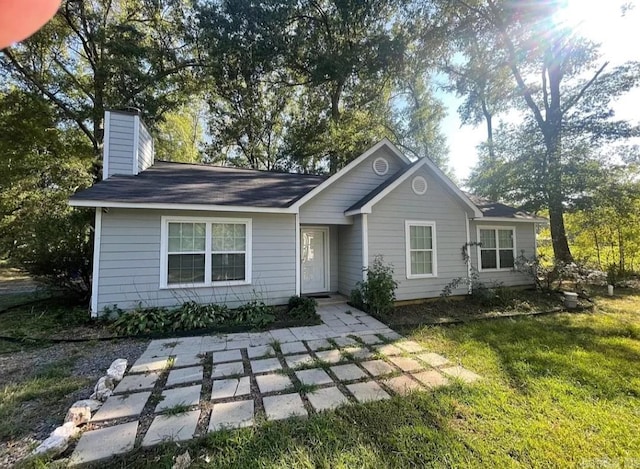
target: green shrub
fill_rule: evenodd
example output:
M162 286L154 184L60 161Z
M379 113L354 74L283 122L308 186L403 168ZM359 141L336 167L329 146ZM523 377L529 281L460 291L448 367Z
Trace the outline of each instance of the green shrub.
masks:
M173 330L189 330L209 328L222 324L230 319L229 309L226 305L208 304L199 304L193 301L185 302L179 309L171 310L169 314Z
M291 296L288 302L288 315L293 318L298 319L312 319L316 317L316 310L317 302L314 298L297 296Z
M163 332L169 330L171 326L170 316L166 308L156 307L150 307L146 308L139 304L135 309L120 315L114 322L112 327L118 335L134 335L145 334L155 332ZM114 305L115 310L119 308Z
M395 290L399 284L393 278L393 266L384 264L383 256L377 254L374 258L372 266L365 269L367 278L366 280L357 284L355 290L351 292L351 299L355 299L358 304L354 303L353 307L363 308L370 313L379 315L387 313L392 310L395 300Z
M254 327L263 327L275 321L275 316L273 307L265 304L264 302L254 300L240 307L233 311L236 324L245 324Z

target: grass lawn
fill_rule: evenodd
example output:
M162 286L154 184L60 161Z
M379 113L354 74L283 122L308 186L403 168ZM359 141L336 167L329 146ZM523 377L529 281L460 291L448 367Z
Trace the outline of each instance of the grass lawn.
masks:
M257 428L218 433L178 446L171 444L131 453L100 467L171 467L174 457L189 449L195 467L377 467L632 467L640 467L640 294L627 294L616 299L598 298L594 312L488 320L451 326L407 327L399 331L483 376L484 380L472 385L455 385L388 401L347 407L305 419L265 423Z

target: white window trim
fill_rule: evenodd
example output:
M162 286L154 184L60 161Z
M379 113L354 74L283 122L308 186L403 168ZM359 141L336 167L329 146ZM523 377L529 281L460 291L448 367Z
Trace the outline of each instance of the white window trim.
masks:
M496 246L495 250L497 254L497 265L500 265L499 252L500 250L497 235L497 230L512 230L513 236L513 249L514 261L515 263L517 249L516 230L516 226L482 225L477 225L476 241L480 244L480 230L496 230ZM508 267L504 268L500 267L496 268L482 268L481 253L482 247L477 245L477 252L478 272L502 272L513 271L513 267Z
M185 216L161 216L161 239L160 280L160 289L202 288L207 287L229 286L250 285L252 276L252 219L248 218L193 217ZM172 222L177 222L206 223L205 260L205 279L204 283L191 284L168 284L168 225ZM211 228L211 223L233 223L246 225L245 275L245 280L221 281L211 281L211 259L212 251Z
M437 250L436 221L406 220L405 223L405 243L406 265L406 275L407 279L433 278L437 277ZM429 226L432 230L432 253L433 251L432 262L433 272L430 274L412 274L411 271L410 227L413 226Z

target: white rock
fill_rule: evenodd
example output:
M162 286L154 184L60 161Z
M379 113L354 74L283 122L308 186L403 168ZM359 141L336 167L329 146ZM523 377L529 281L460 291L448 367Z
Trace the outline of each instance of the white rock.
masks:
M45 440L33 451L32 455L43 455L56 456L64 452L68 447L71 439L75 437L80 431L73 422L67 422L61 426L57 427L46 440Z
M126 359L115 359L107 371L107 376L111 378L115 381L119 382L123 377L127 367L127 363L128 363Z
M82 406L72 405L69 409L66 415L64 422L73 422L76 426L81 425L90 421L91 417L91 408L88 406Z
M102 405L102 402L94 399L82 399L84 400L79 400L74 403L71 407L89 407L92 413L97 411Z
M172 467L172 469L188 469L191 465L192 460L188 451L188 450L182 454L174 458L174 463Z
M102 376L98 381L94 389L94 393L89 397L92 399L96 399L104 402L107 398L111 396L113 393L114 384L112 379L107 376Z
M58 436L50 436L40 444L32 453L34 455L49 455L54 457L64 452L68 448L70 439L68 437Z
M80 430L73 422L66 422L61 426L57 427L51 434L50 436L72 438L79 434Z

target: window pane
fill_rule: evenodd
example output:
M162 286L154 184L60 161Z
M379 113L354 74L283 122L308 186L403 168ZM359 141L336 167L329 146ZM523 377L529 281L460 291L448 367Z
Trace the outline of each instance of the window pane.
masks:
M480 230L480 244L481 242L483 248L494 248L496 247L495 240L495 231L493 230Z
M513 268L514 266L514 259L513 250L501 250L499 251L500 259L500 267L503 268Z
M168 248L169 252L182 252L205 251L205 235L206 225L203 223L169 223L169 229Z
M498 232L499 246L501 249L508 248L513 248L513 231L511 230L499 230Z
M170 254L168 257L168 284L204 283L205 274L205 254Z
M212 254L212 281L245 280L245 254Z
M495 250L487 250L481 249L481 264L483 269L493 269L497 268L497 258Z
M428 226L410 226L410 249L432 249L432 227Z
M432 251L412 251L410 254L411 274L414 275L433 274L432 263Z
M212 250L215 252L242 251L246 249L246 224L228 224L216 224L212 225Z

